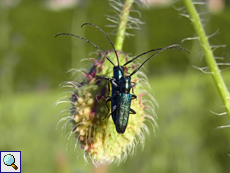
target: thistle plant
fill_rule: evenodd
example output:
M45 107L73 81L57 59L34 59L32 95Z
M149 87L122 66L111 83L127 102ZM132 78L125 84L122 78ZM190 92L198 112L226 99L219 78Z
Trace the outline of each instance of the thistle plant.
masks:
M70 134L74 134L78 141L80 148L84 150L86 155L90 158L95 165L108 164L114 161L119 162L123 161L128 155L132 155L134 152L134 146L138 143L143 144L145 137L143 132L149 132L145 123L148 119L155 128L156 126L154 108L153 104L154 98L145 90L149 87L146 76L141 71L132 76L132 82L136 83L132 90L138 98L131 100L131 108L136 111L135 115L130 114L126 130L124 134L118 134L115 126L111 117L107 116L111 114L111 103L106 104L106 98L111 97L111 89L107 80L102 80L97 76L105 76L112 79L113 73L113 69L111 64L107 59L109 58L112 62L116 63L118 57L119 64L124 64L131 59L126 53L122 52L122 46L124 41L126 25L129 18L129 14L133 1L134 0L126 0L121 13L115 46L117 57L115 56L115 51L111 50L97 52L97 58L89 58L94 63L90 69L75 69L69 70L74 74L79 74L76 80L62 83L62 87L67 87L71 89L70 92L71 94L67 97L71 106L69 116L62 118L60 121L68 119L67 123L71 122L73 125ZM124 75L129 75L129 73L136 69L136 65L132 63L128 65L124 66ZM145 99L143 98L148 95L150 99ZM64 101L59 99L58 103L62 103ZM99 47L98 50L102 50Z

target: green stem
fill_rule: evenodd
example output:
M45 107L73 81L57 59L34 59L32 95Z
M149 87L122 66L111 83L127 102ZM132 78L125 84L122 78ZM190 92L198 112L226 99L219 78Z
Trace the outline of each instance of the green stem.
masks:
M208 37L206 35L203 27L198 14L192 2L192 0L183 0L186 7L190 16L192 22L195 30L198 36L204 52L206 62L210 70L215 83L224 104L227 110L229 117L230 119L230 95L227 89L221 74L213 55L211 48L208 41Z
M134 0L126 0L124 5L123 8L120 18L120 19L117 35L115 45L115 49L121 51L123 46L125 35L126 26L128 19L128 18L132 4L133 4Z

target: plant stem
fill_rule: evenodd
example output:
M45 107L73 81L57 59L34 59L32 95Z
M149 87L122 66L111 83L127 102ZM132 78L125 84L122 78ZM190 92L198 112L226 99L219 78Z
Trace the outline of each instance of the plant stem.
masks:
M128 19L128 18L132 4L133 4L134 0L126 0L124 5L123 8L120 18L118 29L115 45L115 49L121 51L123 46L125 35L126 26Z
M198 14L192 2L192 0L183 0L186 7L190 16L192 22L195 30L198 36L204 52L206 62L210 70L216 86L227 110L227 112L230 119L230 95L227 89L221 74L213 55L211 48L208 41L208 37L206 35L203 27Z

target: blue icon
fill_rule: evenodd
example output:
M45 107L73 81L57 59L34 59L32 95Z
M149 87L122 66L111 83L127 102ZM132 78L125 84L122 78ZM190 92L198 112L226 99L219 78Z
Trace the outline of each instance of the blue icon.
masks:
M12 166L16 171L18 168L14 163L15 163L15 159L13 155L12 154L8 154L4 156L3 160L4 164L8 166Z

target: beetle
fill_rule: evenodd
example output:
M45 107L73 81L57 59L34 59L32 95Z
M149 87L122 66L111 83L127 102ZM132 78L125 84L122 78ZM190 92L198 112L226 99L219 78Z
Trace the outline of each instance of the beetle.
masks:
M113 77L111 78L104 76L96 76L99 78L107 80L111 83L112 87L112 93L110 97L110 85L108 88L109 93L108 94L106 101L106 105L109 110L108 105L107 103L111 101L111 113L106 116L106 117L112 115L112 117L114 124L115 124L117 133L122 134L125 132L128 122L129 118L129 114L136 114L136 113L131 107L131 102L132 100L137 98L136 94L131 94L130 91L137 84L133 82L131 82L131 76L138 72L143 65L151 58L164 50L169 49L176 49L189 51L178 44L174 44L166 47L164 48L153 49L143 53L126 62L123 66L120 66L119 61L118 55L112 42L105 32L98 26L94 24L90 23L84 23L81 27L86 26L84 25L89 25L93 26L101 31L106 37L110 43L116 56L117 62L117 66L114 64L110 58L108 58L104 51L103 51L96 45L90 41L82 37L73 34L65 33L60 33L55 36L56 37L60 35L68 35L76 37L81 39L89 43L101 52L106 58L113 66ZM155 51L157 51L149 57L137 68L129 75L125 75L124 72L124 67L135 60L143 55L149 53Z

